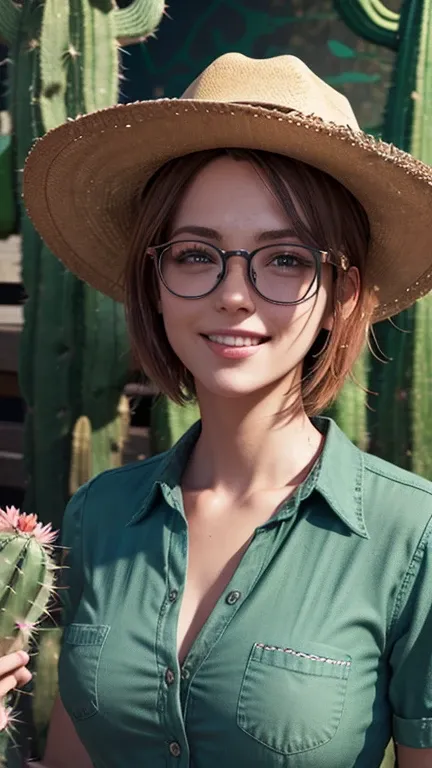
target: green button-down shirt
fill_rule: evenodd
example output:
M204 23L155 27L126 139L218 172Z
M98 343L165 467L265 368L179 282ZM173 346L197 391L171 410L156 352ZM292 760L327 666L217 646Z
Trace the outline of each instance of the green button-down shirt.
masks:
M432 747L432 484L358 450L331 421L321 420L316 423L327 434L322 456L307 480L267 523L258 528L232 579L179 669L176 651L177 623L186 574L188 542L180 485L181 476L200 429L199 423L168 453L101 474L78 491L67 507L63 544L71 548L68 573L69 587L64 596L64 641L59 665L60 693L65 706L96 768L324 768L378 768L392 733L398 742L413 747Z

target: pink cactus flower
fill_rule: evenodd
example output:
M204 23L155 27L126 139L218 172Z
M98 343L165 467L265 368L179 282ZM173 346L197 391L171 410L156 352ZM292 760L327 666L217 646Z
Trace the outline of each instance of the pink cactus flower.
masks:
M37 515L21 513L13 506L11 507L6 507L6 511L0 508L0 532L8 532L25 533L35 538L42 546L50 546L54 541L58 535L58 531L53 531L50 522L44 526L37 519Z

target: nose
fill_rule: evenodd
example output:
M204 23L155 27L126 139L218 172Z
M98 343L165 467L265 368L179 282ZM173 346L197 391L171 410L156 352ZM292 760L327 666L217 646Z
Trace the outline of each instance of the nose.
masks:
M248 277L246 259L240 256L232 256L227 263L227 270L223 280L215 291L215 297L218 310L229 312L237 312L242 310L249 313L254 311L255 305L255 300L254 291Z

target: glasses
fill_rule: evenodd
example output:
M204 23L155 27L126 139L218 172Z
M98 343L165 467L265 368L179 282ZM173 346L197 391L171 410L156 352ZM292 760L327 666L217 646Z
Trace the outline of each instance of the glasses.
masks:
M349 260L342 254L335 254L299 244L282 243L260 247L250 252L246 250L234 250L226 251L206 242L188 239L175 241L149 248L149 253L155 260L158 274L162 282L169 292L181 298L194 299L205 297L217 288L226 276L228 259L234 256L244 257L246 261L248 278L255 291L263 298L271 303L289 305L298 304L312 297L317 293L320 284L322 264L331 264L345 271L349 268Z

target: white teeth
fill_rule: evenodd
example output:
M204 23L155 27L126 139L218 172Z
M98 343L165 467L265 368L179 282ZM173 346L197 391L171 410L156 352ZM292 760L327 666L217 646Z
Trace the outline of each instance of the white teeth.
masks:
M254 346L260 344L260 339L256 338L246 337L224 336L216 335L209 335L208 338L212 341L216 343L222 344L226 346L236 346L240 347L247 346Z

